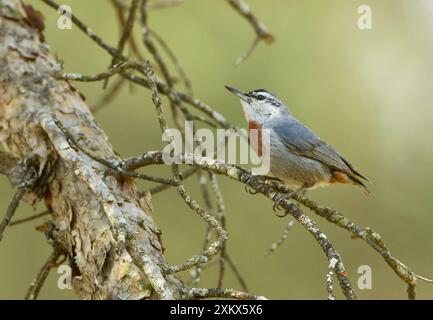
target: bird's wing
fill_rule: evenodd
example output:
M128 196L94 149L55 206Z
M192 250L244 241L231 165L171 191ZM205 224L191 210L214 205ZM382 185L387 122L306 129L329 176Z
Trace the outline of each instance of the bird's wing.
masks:
M359 177L368 180L366 177L354 169L353 165L330 146L324 142L315 134L296 119L292 118L287 121L280 121L272 127L274 131L279 137L282 142L291 152L320 162L335 170L345 173L352 177Z

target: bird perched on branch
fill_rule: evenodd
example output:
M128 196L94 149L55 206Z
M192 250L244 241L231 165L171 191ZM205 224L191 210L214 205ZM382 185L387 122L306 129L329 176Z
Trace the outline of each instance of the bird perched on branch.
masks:
M229 91L239 97L247 120L249 130L255 129L259 131L258 140L252 147L260 157L264 153L263 150L267 150L270 157L270 172L288 186L296 188L294 192L299 192L338 183L354 185L361 188L366 194L371 194L363 180L368 181L368 179L354 168L352 164L329 145L324 142L313 132L293 116L281 100L271 93L263 89L259 89L246 93L231 87L225 86ZM270 134L269 145L266 145L266 139L261 138L263 129L268 129ZM290 198L295 193L291 193L282 198L275 199L274 210L284 198Z

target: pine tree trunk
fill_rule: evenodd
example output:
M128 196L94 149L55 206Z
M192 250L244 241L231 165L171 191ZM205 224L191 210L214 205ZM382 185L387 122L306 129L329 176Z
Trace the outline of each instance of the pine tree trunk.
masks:
M73 274L73 287L80 298L99 299L171 299L180 297L179 281L172 276L165 276L162 271L165 263L159 231L152 218L148 199L138 197L134 180L107 173L105 167L74 148L53 119L58 119L83 147L99 157L113 160L117 158L107 137L95 122L91 112L78 91L67 81L57 80L55 76L58 65L41 33L41 22L36 14L18 0L0 0L0 140L9 155L21 159L35 158L39 175L38 186L32 193L25 196L27 201L44 201L52 216L53 226L50 235L55 245L60 247L68 255Z

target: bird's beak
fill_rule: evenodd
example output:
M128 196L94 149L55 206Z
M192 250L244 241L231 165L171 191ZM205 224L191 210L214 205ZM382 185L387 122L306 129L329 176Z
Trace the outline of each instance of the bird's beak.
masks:
M241 99L247 102L249 102L248 96L247 95L243 93L239 90L235 88L225 85L225 88L235 95L239 97Z

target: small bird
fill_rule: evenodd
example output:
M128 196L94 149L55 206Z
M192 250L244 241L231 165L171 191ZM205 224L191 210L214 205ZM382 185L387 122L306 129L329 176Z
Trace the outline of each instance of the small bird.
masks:
M296 192L302 192L322 186L332 185L337 183L350 184L360 187L367 194L371 193L362 180L369 181L366 177L356 170L350 162L329 145L321 140L317 135L295 118L281 100L271 93L263 89L259 89L246 93L232 87L225 86L229 91L239 97L247 120L249 130L258 129L258 141L252 147L260 157L263 153L264 148L269 148L270 162L270 170L273 175L288 186L294 188ZM270 145L266 145L260 132L264 129L269 129L270 135ZM276 199L274 209L278 207L282 199ZM290 198L294 193L283 198Z

